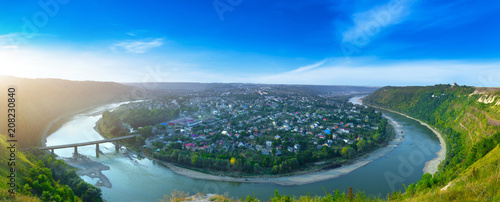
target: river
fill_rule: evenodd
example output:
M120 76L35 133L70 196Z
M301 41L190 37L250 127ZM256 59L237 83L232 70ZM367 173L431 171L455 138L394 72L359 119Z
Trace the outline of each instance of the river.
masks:
M368 194L385 197L390 192L400 190L403 184L408 185L417 181L422 176L425 163L438 155L434 154L440 149L439 141L432 131L418 122L397 114L386 111L382 112L402 125L406 135L404 142L391 152L384 156L348 174L332 179L304 185L288 186L272 184L223 182L193 179L174 173L167 167L146 158L139 158L134 154L129 152L123 146L118 153L112 143L99 144L100 149L103 153L97 159L95 151L95 145L79 147L78 152L99 163L110 168L102 172L112 184L111 188L101 187L104 199L108 201L156 201L165 195L169 195L174 189L192 194L201 192L208 193L228 194L229 197L238 198L249 195L253 195L265 201L269 199L277 189L281 194L303 195L307 194L316 195L324 195L325 190L329 192L338 189L345 192L349 186ZM104 139L94 129L95 124L101 117L102 112L116 108L122 103L105 105L76 115L47 137L46 146L90 141ZM56 154L67 161L72 155L74 148L54 150ZM97 183L99 179L82 176L85 181L93 184Z

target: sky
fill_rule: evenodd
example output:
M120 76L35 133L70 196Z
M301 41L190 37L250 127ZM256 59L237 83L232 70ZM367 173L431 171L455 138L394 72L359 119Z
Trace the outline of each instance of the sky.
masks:
M383 0L379 1L355 0L199 0L128 1L107 0L42 0L38 1L1 1L0 6L0 74L28 78L59 78L73 80L111 81L120 82L202 82L292 84L396 86L446 84L456 82L461 85L500 87L500 2L480 0Z

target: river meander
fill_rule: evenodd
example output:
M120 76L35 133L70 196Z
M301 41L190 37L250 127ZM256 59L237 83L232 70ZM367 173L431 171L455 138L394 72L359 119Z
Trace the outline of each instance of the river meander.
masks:
M307 194L316 195L324 195L325 190L329 192L338 189L344 192L349 187L373 195L380 195L384 197L389 193L401 189L403 184L408 185L417 181L422 176L424 167L426 162L436 157L436 152L440 150L439 140L432 131L418 122L397 114L384 111L383 113L392 118L403 126L406 136L404 142L391 152L348 174L336 178L304 185L287 186L272 184L224 182L194 179L176 174L166 167L146 158L139 158L122 147L118 153L112 143L99 144L102 153L97 159L94 145L77 148L78 152L92 160L108 166L109 170L101 171L111 182L111 188L101 187L104 199L108 201L156 201L166 195L170 194L173 190L177 190L193 194L198 192L223 194L227 193L230 197L237 198L249 195L254 195L260 199L267 200L272 196L275 190L279 190L280 194L303 195ZM76 115L47 137L46 146L83 142L104 139L94 129L95 124L101 117L103 111L117 108L121 103L105 105ZM69 158L73 156L73 148L55 150L56 154L63 158ZM82 176L85 181L94 184L100 179Z

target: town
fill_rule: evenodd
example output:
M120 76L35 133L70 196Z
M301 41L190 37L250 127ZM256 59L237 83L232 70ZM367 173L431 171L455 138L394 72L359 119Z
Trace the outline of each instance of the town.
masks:
M346 98L315 95L299 89L292 89L285 87L253 86L254 87L217 88L176 96L171 96L125 105L114 111L103 113L103 124L114 125L103 128L113 128L112 134L117 136L133 133L141 134L137 141L144 152L154 158L177 164L220 171L231 171L258 174L271 174L284 173L303 169L311 163L321 162L330 166L336 166L381 146L389 139L386 134L387 121L374 108L350 104Z

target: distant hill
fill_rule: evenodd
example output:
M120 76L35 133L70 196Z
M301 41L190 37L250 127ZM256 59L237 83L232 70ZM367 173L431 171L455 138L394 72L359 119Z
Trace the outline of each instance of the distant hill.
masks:
M123 84L139 88L143 88L154 91L165 92L192 92L218 88L234 88L257 87L280 87L299 90L306 91L317 94L325 94L342 95L349 94L370 93L378 89L380 87L356 86L325 85L296 85L274 84L262 84L240 83L207 83L185 82L154 82L152 83L123 83Z
M26 147L36 146L40 145L41 136L46 126L56 118L85 109L90 107L107 103L129 100L132 91L132 87L110 82L74 81L55 79L30 79L11 77L0 77L0 133L7 134L7 91L9 86L14 86L16 90L15 98L16 100L16 135L19 145Z
M454 200L473 201L500 201L500 149L498 145L500 141L500 92L498 88L479 88L463 86L436 85L424 87L384 87L364 98L363 103L386 108L403 113L421 120L438 129L445 139L447 150L446 158L441 164L437 173L433 175L424 174L421 180L415 185L409 185L405 194L395 194L391 199L408 201L450 201Z

